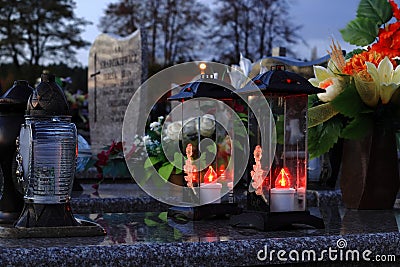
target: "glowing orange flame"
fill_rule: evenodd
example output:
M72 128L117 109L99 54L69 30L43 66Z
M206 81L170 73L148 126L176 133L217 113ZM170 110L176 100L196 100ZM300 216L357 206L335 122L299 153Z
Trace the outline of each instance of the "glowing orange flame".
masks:
M209 167L205 175L204 176L204 183L211 183L217 178L217 174L214 170L212 166L209 166Z
M275 181L275 188L290 188L290 176L289 172L287 168L282 168L276 180Z

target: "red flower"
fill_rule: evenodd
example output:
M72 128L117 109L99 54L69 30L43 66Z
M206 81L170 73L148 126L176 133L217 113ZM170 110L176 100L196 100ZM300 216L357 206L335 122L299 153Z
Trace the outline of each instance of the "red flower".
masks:
M105 152L107 151L101 151L97 156L98 159L96 163L97 166L104 166L106 165L109 158L110 151L109 153L109 151Z
M380 29L378 36L378 42L377 42L371 46L371 51L375 51L387 56L391 59L392 59L400 54L400 21L390 24L386 27L382 29Z
M398 20L400 20L400 11L397 5L394 1L395 0L389 0L389 2L392 7L393 12L393 16Z
M116 143L114 149L118 151L119 152L123 150L122 142L120 141L121 142Z
M234 110L237 112L242 113L246 110L245 109L244 105L241 105L237 103L234 104Z

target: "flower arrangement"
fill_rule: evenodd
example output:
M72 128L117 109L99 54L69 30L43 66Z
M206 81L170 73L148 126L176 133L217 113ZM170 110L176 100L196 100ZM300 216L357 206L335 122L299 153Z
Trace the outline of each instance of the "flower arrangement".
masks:
M361 0L358 7L356 18L349 23L341 32L343 39L351 44L363 47L356 49L344 56L339 44L332 41L330 53L331 57L326 68L319 66L314 66L315 77L309 80L313 85L325 89L327 92L309 97L309 152L311 158L324 154L337 142L338 138L353 139L360 139L368 133L378 121L382 126L382 130L393 123L393 117L399 115L400 98L398 89L400 85L400 68L399 64L400 48L400 12L396 3L392 0L379 0L373 1Z
M105 177L110 177L114 178L119 177L129 177L130 174L125 162L122 142L117 142L113 141L111 145L104 147L102 151L95 157L89 160L85 167L85 171L86 170L94 166L97 170L97 176L98 182L91 186L97 191L100 184L104 181ZM132 151L136 150L136 148L133 148Z
M206 114L198 118L193 117L188 119L183 122L179 121L165 122L162 116L158 118L158 120L149 124L148 130L143 138L143 147L147 152L148 156L144 164L145 169L155 168L160 176L167 182L172 173L181 174L183 167L183 162L182 153L176 151L176 143L187 144L193 142L198 142L197 133L200 132L201 137L211 137L215 131L215 117L211 114ZM166 151L173 151L172 161L169 160L166 154ZM146 179L150 178L152 172L146 172ZM200 161L205 161L202 157Z

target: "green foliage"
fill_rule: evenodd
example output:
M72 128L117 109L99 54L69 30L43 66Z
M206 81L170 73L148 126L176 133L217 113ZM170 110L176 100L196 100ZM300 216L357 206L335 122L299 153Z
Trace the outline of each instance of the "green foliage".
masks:
M161 224L153 220L148 218L144 218L144 222L147 226L152 227L160 226L158 225Z
M339 94L336 98L331 101L332 106L338 111L345 116L353 118L357 116L360 112L365 112L370 109L364 104L359 95L356 89L355 83L353 79L349 79L344 88L343 92Z
M368 45L374 41L378 33L380 27L385 23L389 21L392 16L392 9L390 5L387 0L361 0L357 10L357 15L355 19L349 22L345 28L340 31L344 40L354 45L363 46Z
M314 127L308 129L308 147L309 157L312 158L318 157L329 151L337 141L340 135L341 129L343 126L342 120L337 115L331 119L325 122Z
M144 168L147 169L151 168L153 166L164 180L164 181L168 181L169 177L175 170L175 174L179 174L183 172L182 171L181 167L183 167L183 159L181 154L177 152L175 152L173 162L169 162L163 153L162 155L155 157L156 156L151 156L146 159L144 164ZM152 172L150 170L146 172L147 178L151 177Z
M283 144L284 142L284 117L283 115L279 115L275 123L277 139L277 143L279 144Z
M366 18L356 18L347 24L346 28L340 30L341 33L344 40L354 45L363 46L367 45L373 42L378 33L378 27L375 22L370 20Z
M171 163L167 162L165 162L158 170L158 172L162 178L166 181L168 181L169 178L173 171L174 167Z
M381 25L387 22L391 19L392 15L392 10L391 6L388 2L387 0L361 0L357 11L357 17L362 17L370 19L370 20L375 22L380 25Z
M362 138L369 132L373 125L373 118L371 114L367 114L363 113L365 114L360 114L352 119L348 125L343 129L340 136L343 138L350 139L360 139Z
M158 216L159 219L164 222L167 222L167 212L161 212Z
M74 12L76 4L73 0L62 0L46 1L27 0L23 1L16 1L11 5L6 1L0 1L0 38L1 40L0 47L3 57L9 60L18 67L24 63L34 66L38 66L45 59L52 62L61 62L72 63L75 61L76 49L87 47L89 43L82 39L80 35L84 31L84 27L91 23L83 18L78 18Z

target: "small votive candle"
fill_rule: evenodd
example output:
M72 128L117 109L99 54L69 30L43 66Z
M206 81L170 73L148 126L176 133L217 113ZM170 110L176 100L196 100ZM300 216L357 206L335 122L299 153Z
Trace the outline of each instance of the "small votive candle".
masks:
M200 186L200 204L202 205L212 203L221 203L221 194L222 184L220 183L201 183Z
M297 191L293 188L272 188L270 191L270 202L271 200L270 211L273 212L282 212L293 211L294 209L294 199L295 191Z

